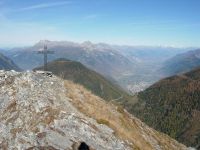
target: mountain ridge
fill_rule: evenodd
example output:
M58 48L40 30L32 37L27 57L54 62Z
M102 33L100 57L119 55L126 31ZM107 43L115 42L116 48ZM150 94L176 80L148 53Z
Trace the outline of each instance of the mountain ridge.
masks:
M162 68L160 70L162 73L167 75L168 76L174 75L177 74L185 73L196 68L200 66L200 49L195 49L197 50L193 50L183 53L179 54L171 58L164 63Z
M123 99L131 99L131 96L127 93L121 88L120 89L119 85L114 85L113 82L115 81L110 81L101 75L94 71L88 68L79 62L74 61L65 59L66 58L61 58L59 59L58 59L48 63L48 71L50 71L54 74L64 79L73 81L74 82L82 85L86 88L91 91L95 94L108 101L110 101L114 99L118 99L118 98L123 96L123 98L121 98L121 101L123 101ZM43 66L41 67L36 68L33 70L43 70Z
M167 134L181 142L189 146L197 147L195 148L200 149L200 117L199 119L200 113L200 104L199 99L200 99L199 95L200 91L199 86L200 88L200 68L198 68L184 74L181 74L169 77L159 81L144 91L139 93L137 97L137 103L131 108L128 109L142 120L152 127Z
M6 71L10 70L21 71L21 69L9 58L0 53L0 70L8 70Z

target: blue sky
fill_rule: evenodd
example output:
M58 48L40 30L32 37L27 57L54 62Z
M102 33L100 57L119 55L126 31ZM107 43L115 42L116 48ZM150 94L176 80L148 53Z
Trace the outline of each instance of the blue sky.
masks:
M65 40L79 42L85 41L100 42L104 42L113 44L134 45L170 46L181 47L200 47L200 0L0 0L0 47L24 46L33 44L40 40L48 39L49 40Z

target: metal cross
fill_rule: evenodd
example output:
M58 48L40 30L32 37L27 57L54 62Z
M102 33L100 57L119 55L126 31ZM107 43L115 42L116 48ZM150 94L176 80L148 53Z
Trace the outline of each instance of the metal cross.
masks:
M50 54L54 54L54 51L52 51L48 50L47 46L45 45L44 44L44 49L40 51L38 51L38 54L43 54L44 56L44 71L47 71L47 55Z

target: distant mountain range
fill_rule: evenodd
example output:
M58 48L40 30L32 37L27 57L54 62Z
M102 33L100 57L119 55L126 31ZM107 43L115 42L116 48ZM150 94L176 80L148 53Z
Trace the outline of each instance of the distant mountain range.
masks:
M12 60L0 53L0 70L11 70L20 71L21 70Z
M96 72L89 69L83 65L79 62L67 60L67 59L62 58L48 63L48 71L50 71L54 74L59 76L64 79L74 81L72 82L77 83L84 86L86 88L91 91L96 95L97 95L106 100L109 101L114 100L112 101L119 100L117 101L131 100L132 97L119 87L120 86L115 85L101 75ZM39 68L35 68L34 70L43 70L43 67L37 67Z
M179 54L171 58L164 62L164 63L161 69L160 68L161 73L165 75L165 76L176 75L174 74L184 73L193 69L200 66L200 49L196 49L198 50L194 50Z
M162 80L153 85L144 91L138 94L136 99L137 103L132 107L129 105L127 105L127 108L138 117L146 123L152 127L167 134L181 142L189 146L193 146L200 150L200 67L190 72L170 77Z
M47 41L41 41L31 47L21 48L15 48L9 51L5 52L7 56L14 60L22 69L32 69L38 66L43 64L43 58L42 56L37 54L37 51L41 49L46 45L48 46L49 50L55 51L55 55L49 55L49 61L51 61L60 58L64 58L80 62L90 68L106 76L117 76L125 72L129 71L129 72L133 71L133 69L134 63L129 60L118 52L114 50L108 45L103 44L99 44L95 45L90 42L85 42L80 44L78 43L67 42Z
M25 70L29 69L30 70L34 68L43 64L43 57L37 54L37 51L43 48L44 45L47 45L49 49L55 51L55 55L49 55L49 61L51 61L60 58L65 58L71 60L80 62L87 67L99 73L105 77L109 79L113 79L125 89L133 93L140 91L153 83L157 81L162 77L157 71L161 66L163 62L172 57L187 50L187 49L174 48L170 47L164 47L124 46L111 45L103 43L95 44L90 42L78 43L63 41L46 41L41 41L30 47L16 48L1 52L3 53L14 61L20 67Z

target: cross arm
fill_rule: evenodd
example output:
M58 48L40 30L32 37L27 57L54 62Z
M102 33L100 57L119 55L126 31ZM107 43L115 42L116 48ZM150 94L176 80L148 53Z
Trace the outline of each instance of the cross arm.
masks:
M50 51L49 50L45 51L38 51L38 54L54 54L54 51Z

